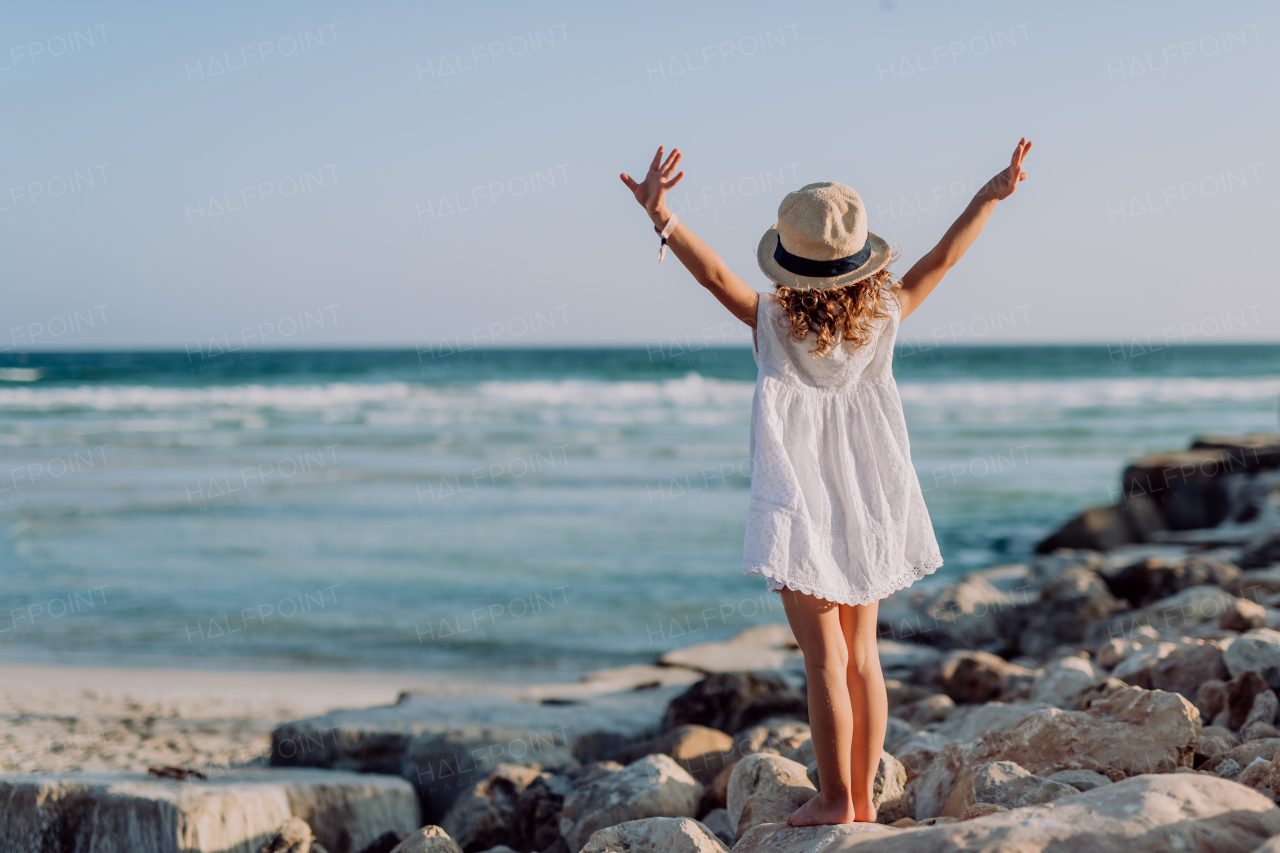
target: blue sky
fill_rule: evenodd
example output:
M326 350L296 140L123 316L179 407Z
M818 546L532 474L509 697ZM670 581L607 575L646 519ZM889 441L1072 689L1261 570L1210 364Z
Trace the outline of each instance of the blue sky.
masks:
M489 344L636 343L687 337L744 342L721 308L673 261L656 265L657 237L616 176L641 173L659 143L686 152L676 210L752 287L767 288L753 254L784 193L818 179L848 182L866 199L871 229L902 248L898 273L931 247L980 183L1005 164L1020 135L1034 139L1028 180L903 332L960 343L1279 340L1274 271L1277 38L1273 3L929 3L888 0L873 3L535 4L279 3L11 3L0 16L0 244L3 248L0 350L181 347L226 336L268 346L409 346L456 338Z

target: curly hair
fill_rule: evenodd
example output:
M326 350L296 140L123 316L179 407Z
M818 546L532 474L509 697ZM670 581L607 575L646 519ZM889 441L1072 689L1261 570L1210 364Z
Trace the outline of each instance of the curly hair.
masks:
M790 338L802 342L812 333L816 338L816 347L809 352L815 357L824 357L841 343L849 343L855 350L874 340L878 328L888 319L887 300L892 298L896 286L888 269L881 269L868 278L844 287L822 290L794 289L778 284L772 297L786 312L778 321L788 327Z

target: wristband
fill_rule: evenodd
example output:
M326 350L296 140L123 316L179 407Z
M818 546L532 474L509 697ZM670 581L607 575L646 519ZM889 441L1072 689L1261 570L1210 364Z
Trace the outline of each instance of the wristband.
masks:
M655 224L654 228L655 232L659 234L661 241L658 262L661 263L665 256L669 237L673 232L679 221L678 216L673 213L664 227L660 230Z

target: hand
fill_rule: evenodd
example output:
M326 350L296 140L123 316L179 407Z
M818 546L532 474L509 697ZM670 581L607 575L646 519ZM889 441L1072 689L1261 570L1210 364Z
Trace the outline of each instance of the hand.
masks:
M622 182L632 191L635 198L658 225L658 219L666 220L670 217L665 201L666 192L677 184L684 176L683 170L672 177L682 157L678 149L674 149L664 163L662 159L664 148L660 146L642 183L638 183L625 173L620 174Z
M1032 146L1031 142L1023 138L1018 144L1012 156L1010 166L999 173L986 183L979 193L981 197L1002 200L1010 196L1016 189L1018 183L1027 178L1027 173L1022 170L1022 162Z

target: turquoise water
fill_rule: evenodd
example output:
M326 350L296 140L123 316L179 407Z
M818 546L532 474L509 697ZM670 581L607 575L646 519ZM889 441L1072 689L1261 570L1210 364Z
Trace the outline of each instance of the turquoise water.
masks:
M234 667L418 668L514 679L571 676L586 669L650 659L659 652L784 618L760 579L740 576L741 541L749 487L748 422L755 368L747 347L686 349L673 343L638 349L451 350L187 353L0 355L0 658L15 660ZM1184 446L1196 433L1276 431L1280 380L1280 346L1142 347L924 347L908 344L895 360L917 469L950 574L1026 557L1037 540L1084 505L1109 502L1125 459L1145 451Z

